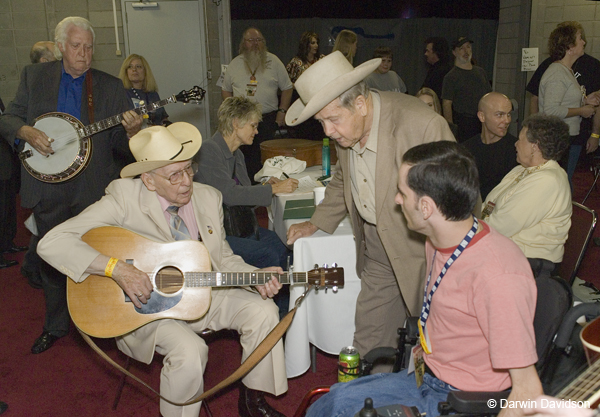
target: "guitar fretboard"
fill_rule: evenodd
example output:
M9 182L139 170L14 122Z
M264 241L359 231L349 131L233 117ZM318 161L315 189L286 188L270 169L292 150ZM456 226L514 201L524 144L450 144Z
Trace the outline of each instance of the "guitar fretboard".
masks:
M88 137L105 130L121 124L124 115L120 114L102 120L79 129L78 132L81 138ZM173 95L168 98L133 109L138 114L142 114L142 112L152 111L162 107L168 104L177 102L176 96Z
M262 285L271 280L273 272L188 272L184 274L186 287L217 287L240 286L245 286ZM303 284L308 282L308 272L292 273L291 280L287 273L278 276L278 281L283 284Z
M557 395L557 397L564 400L581 401L589 401L592 405L600 396L600 360L598 360L589 367L563 390Z

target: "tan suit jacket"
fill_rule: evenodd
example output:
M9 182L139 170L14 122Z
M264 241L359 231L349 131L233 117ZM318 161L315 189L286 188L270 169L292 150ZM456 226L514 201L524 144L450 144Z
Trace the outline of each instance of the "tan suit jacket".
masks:
M456 141L445 119L433 111L417 98L400 93L371 91L380 94L381 104L378 139L375 194L377 230L393 269L406 305L412 315L418 314L421 308L425 273L425 260L424 237L409 230L400 208L394 201L397 192L399 168L403 154L410 148L423 143L444 140ZM337 170L326 190L324 201L318 206L311 220L314 225L329 233L333 233L348 211L352 220L357 252L357 272L360 277L364 267L365 241L363 233L364 220L360 216L355 206L352 196L349 164L352 150L348 148L342 148L336 144L338 155Z

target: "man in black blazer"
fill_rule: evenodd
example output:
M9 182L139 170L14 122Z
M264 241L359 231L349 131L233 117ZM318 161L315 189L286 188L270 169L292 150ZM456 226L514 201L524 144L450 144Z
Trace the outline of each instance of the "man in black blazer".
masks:
M0 269L14 266L19 263L15 260L9 260L4 258L4 253L12 253L27 249L27 247L19 247L15 246L13 240L16 235L16 226L17 222L16 213L16 195L18 191L19 179L18 167L19 163L15 153L11 147L0 137ZM5 108L1 98L0 99L0 115L4 112Z
M25 141L44 156L53 154L52 141L45 133L33 127L36 118L46 113L58 111L68 113L77 118L85 125L89 125L87 84L91 78L94 122L123 113L123 124L92 136L93 150L88 166L78 175L69 181L57 183L47 183L38 180L22 169L21 206L33 209L40 238L55 226L76 215L103 196L105 187L118 176L121 168L132 159L128 146L127 136L131 137L140 130L142 118L132 110L121 81L113 76L91 68L95 34L90 22L80 17L67 17L56 26L55 35L57 61L32 65L24 68L16 96L0 119L0 135L16 150L21 151ZM41 353L53 345L56 340L68 334L70 321L66 301L66 276L45 263L41 267L42 284L46 301L46 315L43 333L36 340L32 348L32 353Z

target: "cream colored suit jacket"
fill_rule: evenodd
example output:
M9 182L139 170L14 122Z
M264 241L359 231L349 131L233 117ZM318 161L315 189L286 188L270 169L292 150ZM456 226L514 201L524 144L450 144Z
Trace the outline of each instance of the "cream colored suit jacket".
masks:
M155 192L149 191L140 179L119 179L110 183L106 190L106 194L101 200L87 208L79 215L54 228L39 243L38 252L47 262L77 282L83 281L88 275L85 271L99 253L81 240L81 236L91 229L104 226L116 226L125 228L150 239L161 242L174 241ZM192 202L199 232L203 242L209 251L213 270L223 270L244 272L257 270L253 266L246 264L241 257L234 255L226 241L223 226L222 199L221 193L212 187L197 183L193 183L194 188Z
M372 90L380 95L381 107L378 136L375 197L377 230L393 269L406 305L413 316L420 313L425 274L425 260L424 237L409 230L400 208L394 201L397 192L399 168L403 154L410 148L423 143L443 140L456 141L445 119L433 111L417 98L405 94ZM343 148L336 144L338 155L337 170L326 190L324 201L318 206L311 220L314 225L329 233L333 233L348 211L351 216L357 251L357 272L360 278L363 269L365 249L365 242L363 234L363 220L356 209L352 196L349 164L352 150L348 148Z

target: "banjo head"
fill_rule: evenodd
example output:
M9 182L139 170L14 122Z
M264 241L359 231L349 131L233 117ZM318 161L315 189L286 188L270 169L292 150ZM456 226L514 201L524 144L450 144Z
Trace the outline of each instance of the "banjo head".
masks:
M53 139L52 146L54 153L45 158L30 145L26 142L22 156L22 161L27 171L38 180L50 183L63 182L73 178L84 169L89 161L89 157L91 153L91 142L89 138L81 138L78 130L84 127L82 123L74 117L64 113L54 112L37 117L34 127L45 133L49 138Z

